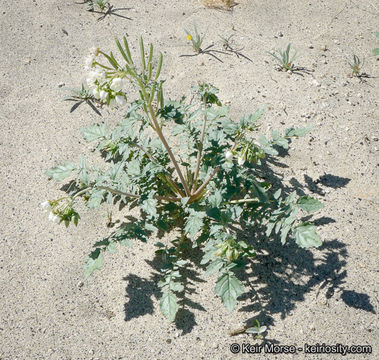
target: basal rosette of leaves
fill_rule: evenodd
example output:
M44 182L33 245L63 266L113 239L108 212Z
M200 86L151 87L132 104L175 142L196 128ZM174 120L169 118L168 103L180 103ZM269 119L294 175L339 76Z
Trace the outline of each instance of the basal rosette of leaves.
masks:
M299 220L304 212L312 213L323 207L319 201L307 196L298 197L295 192L287 194L277 185L273 186L264 179L267 157L278 157L278 148L288 149L291 139L305 135L310 129L289 129L282 135L273 130L271 140L257 133L264 108L260 108L253 114L243 116L236 122L229 117L228 108L222 105L216 88L208 84L200 84L192 89L193 96L190 102L184 97L177 101L164 100L163 83L159 78L163 58L161 53L156 62L151 44L146 55L142 37L140 41L140 62L133 61L126 38L122 43L116 41L123 64L112 53L106 54L99 49L87 70L100 74L91 84L98 91L108 91L107 105L115 95L126 97L121 86L125 81L132 82L138 90L139 99L131 103L122 121L112 128L104 124L96 124L81 130L85 140L95 143L95 149L102 153L106 166L99 168L88 165L84 156L78 164L69 162L48 170L45 174L57 181L74 178L66 197L42 203L52 221L77 224L80 217L74 207L81 198L88 208L98 208L103 202L114 203L119 202L130 208L139 206L141 216L139 220L122 225L109 236L95 244L95 249L89 256L85 270L85 280L95 270L103 267L104 254L116 252L118 244L131 246L133 241L147 241L158 234L180 234L169 243L158 242L154 244L162 263L160 287L162 295L160 305L162 312L170 321L174 320L186 291L184 284L186 269L191 266L206 266L206 274L217 276L215 290L228 310L232 311L244 289L243 283L234 271L245 266L255 254L254 243L263 229L268 239L284 244L290 239L305 248L321 246L321 241L312 223L303 223ZM198 263L191 254L201 251L202 257ZM241 232L249 235L245 240L240 237ZM168 144L180 144L174 148Z

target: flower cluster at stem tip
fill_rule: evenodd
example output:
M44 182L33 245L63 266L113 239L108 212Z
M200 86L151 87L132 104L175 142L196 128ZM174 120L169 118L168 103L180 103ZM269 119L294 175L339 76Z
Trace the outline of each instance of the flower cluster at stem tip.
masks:
M127 103L125 94L123 91L126 85L126 79L118 77L107 79L105 71L101 67L97 66L97 57L100 53L99 48L90 48L90 53L85 60L84 68L88 73L86 78L86 82L91 94L95 98L103 103L108 105L112 108L119 106L123 106Z
M53 222L55 223L59 223L61 220L60 216L57 215L52 212L52 208L50 203L49 201L45 201L40 204L40 205L45 212L49 212L49 216L48 219Z

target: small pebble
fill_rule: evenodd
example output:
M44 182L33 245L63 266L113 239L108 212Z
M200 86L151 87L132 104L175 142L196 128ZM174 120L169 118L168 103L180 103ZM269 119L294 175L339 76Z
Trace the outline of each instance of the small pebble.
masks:
M60 82L59 84L58 82L58 87L60 88L66 85L65 84L64 82Z

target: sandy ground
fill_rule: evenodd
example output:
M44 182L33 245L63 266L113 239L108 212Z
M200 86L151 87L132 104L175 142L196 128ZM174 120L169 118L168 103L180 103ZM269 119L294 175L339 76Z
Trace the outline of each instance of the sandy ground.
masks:
M347 359L379 359L378 300L378 207L378 136L378 60L368 55L375 46L374 32L379 30L379 5L373 1L243 0L232 12L206 9L193 0L151 1L113 0L114 6L132 8L124 12L131 20L110 16L101 21L72 0L19 0L0 3L1 28L0 139L1 162L0 279L0 359L205 359L272 358L270 354L233 355L229 348L232 343L257 343L249 334L230 338L228 332L257 318L269 328L265 336L268 342L284 345L324 344L371 345L373 354L348 354ZM70 115L70 104L60 101L65 94L59 86L79 87L84 74L83 62L89 48L96 45L108 50L116 49L112 39L127 34L134 49L141 34L166 55L162 76L166 80L167 97L189 94L189 88L199 81L211 82L220 89L220 98L230 105L234 118L268 104L261 131L314 124L311 135L297 141L276 170L285 183L301 193L311 194L324 202L325 206L319 214L319 231L325 244L317 250L305 251L289 244L285 248L269 242L251 267L246 282L247 295L242 297L235 311L229 315L213 292L214 279L206 279L201 269L193 269L191 306L180 313L175 326L169 325L160 313L152 262L155 248L149 244L137 244L131 249L122 248L116 255L107 256L104 269L95 273L81 288L83 265L92 245L110 232L106 225L106 211L83 212L78 228L58 226L48 221L38 203L60 195L59 186L47 180L43 171L67 160L77 161L92 148L82 140L79 129L101 120L88 106L83 105ZM253 62L234 56L222 56L223 64L210 56L178 57L192 52L186 42L183 28L192 29L194 23L206 34L205 43L221 47L219 35L233 38ZM284 48L290 41L300 54L296 64L315 71L303 76L275 71L275 61L266 52L275 48ZM362 81L347 76L350 72L347 61L354 53L366 60L363 70L373 77ZM340 359L340 355L305 354L300 351L293 355L280 355L276 358ZM104 110L102 120L114 123L122 114Z

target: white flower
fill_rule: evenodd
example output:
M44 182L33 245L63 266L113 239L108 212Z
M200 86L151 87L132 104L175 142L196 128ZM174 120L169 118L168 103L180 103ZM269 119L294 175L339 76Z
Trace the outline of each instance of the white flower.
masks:
M97 81L100 82L105 79L105 72L99 69L94 69L96 70L91 70L88 74L86 79L87 85L91 88L95 87L96 86L95 82Z
M51 212L50 212L49 216L49 220L55 223L59 223L61 219L58 215L56 215Z
M242 166L243 165L245 161L242 157L238 157L238 165Z
M122 88L124 84L124 80L121 78L114 78L111 83L110 87L113 91L117 92L121 91Z
M96 99L100 99L100 92L98 88L96 87L92 89L92 94Z
M99 94L100 98L100 100L104 101L105 102L108 98L109 95L108 92L107 92L103 90L101 90Z
M225 158L227 162L232 161L233 157L233 153L231 151L227 151L225 154Z
M126 101L125 96L121 95L116 95L115 100L116 101L118 105L122 106L126 105L127 102Z
M40 205L45 212L49 211L50 209L51 211L51 206L49 202L50 201L44 201L46 202L42 202Z

